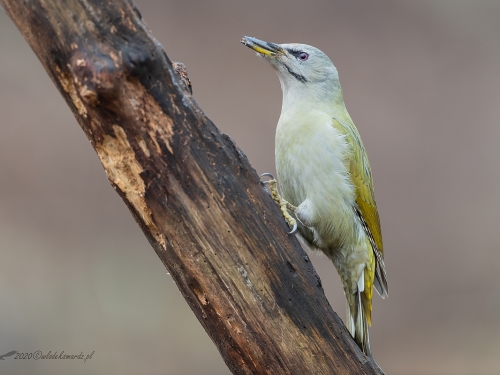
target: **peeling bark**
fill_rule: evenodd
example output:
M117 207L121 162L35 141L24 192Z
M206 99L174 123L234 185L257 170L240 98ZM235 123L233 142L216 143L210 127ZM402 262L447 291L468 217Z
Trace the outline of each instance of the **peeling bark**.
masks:
M363 355L325 298L319 277L295 238L286 236L287 227L278 209L266 192L246 157L228 136L222 134L204 114L190 95L190 83L184 67L178 64L174 67L161 46L153 37L133 3L123 0L103 2L99 0L0 0L6 11L16 24L60 91L98 155L112 186L123 199L199 320L218 348L225 362L234 374L383 374L371 359Z

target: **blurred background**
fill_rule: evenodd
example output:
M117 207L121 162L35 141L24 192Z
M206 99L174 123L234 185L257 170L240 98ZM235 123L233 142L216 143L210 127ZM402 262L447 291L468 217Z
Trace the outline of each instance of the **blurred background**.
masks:
M500 40L500 1L427 0L345 1L237 1L135 0L143 16L171 59L186 63L193 85L194 97L217 126L236 140L258 172L274 172L274 132L281 108L281 91L274 71L238 41L243 34L278 43L299 42L314 45L328 54L339 70L347 106L361 134L370 158L383 230L390 295L385 301L375 296L371 342L376 362L389 374L500 374L500 289L498 285L500 202ZM91 360L15 360L11 357L0 363L1 374L230 374L213 344L201 327L118 195L111 188L95 153L48 76L9 18L0 12L0 355L13 350L94 354ZM345 301L334 267L325 257L312 256L333 309L344 319Z

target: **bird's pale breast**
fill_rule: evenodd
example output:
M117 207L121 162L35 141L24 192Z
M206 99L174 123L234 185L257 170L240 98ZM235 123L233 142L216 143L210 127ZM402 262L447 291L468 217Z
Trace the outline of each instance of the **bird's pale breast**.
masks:
M339 241L356 242L359 235L357 221L354 214L353 207L355 200L355 192L349 176L348 161L351 150L343 135L338 132L332 125L331 116L321 112L308 112L306 117L296 113L289 116L282 116L278 125L276 135L276 166L283 197L298 208L297 215L306 217L315 235L315 245L323 250L338 246Z

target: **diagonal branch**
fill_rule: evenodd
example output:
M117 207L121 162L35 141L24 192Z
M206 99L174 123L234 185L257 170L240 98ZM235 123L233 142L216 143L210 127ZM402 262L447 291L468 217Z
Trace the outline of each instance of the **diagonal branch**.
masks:
M125 0L103 1L97 0L0 0L6 11L14 21L60 91L98 155L113 187L123 199L199 320L216 345L229 368L236 374L383 374L374 362L362 354L325 298L320 281L308 258L296 240L285 233L287 229L278 209L264 190L246 157L228 136L222 135L200 109L179 79L161 45L154 39L134 4Z

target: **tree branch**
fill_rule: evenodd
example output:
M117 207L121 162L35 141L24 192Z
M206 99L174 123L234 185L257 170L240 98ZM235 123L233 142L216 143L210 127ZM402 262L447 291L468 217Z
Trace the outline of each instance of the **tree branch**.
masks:
M204 114L187 91L189 81L180 81L161 45L155 40L133 3L123 0L108 1L92 0L0 0L1 4L23 34L63 96L98 155L113 187L123 199L199 320L218 348L224 360L234 374L383 374L372 360L364 356L326 300L317 274L295 238L286 236L287 229L277 207L267 194L246 157L228 136L222 134Z

